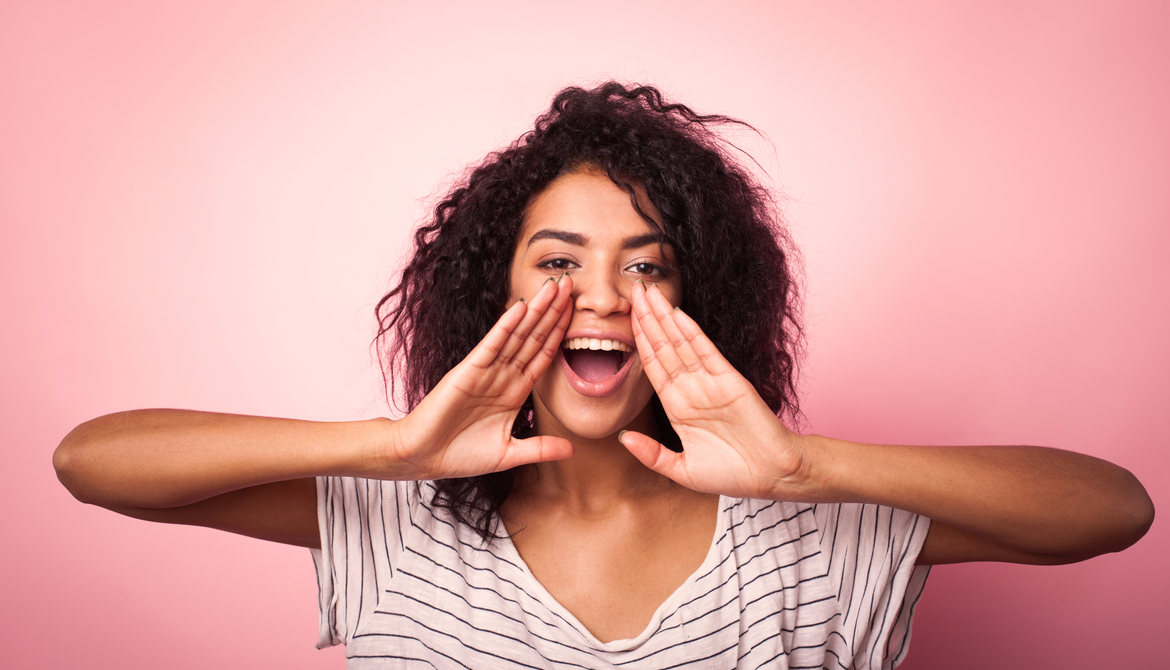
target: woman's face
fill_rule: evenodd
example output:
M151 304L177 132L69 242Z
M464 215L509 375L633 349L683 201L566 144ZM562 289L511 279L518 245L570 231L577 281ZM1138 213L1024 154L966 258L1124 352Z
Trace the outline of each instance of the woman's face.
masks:
M542 434L599 439L613 435L638 419L638 430L653 430L648 404L654 390L642 369L633 338L630 291L636 280L658 285L668 300L676 306L681 300L681 280L674 271L673 251L633 208L629 195L600 171L584 170L562 175L534 199L526 213L511 267L511 299L534 296L546 279L567 273L573 277L573 314L559 353L534 388L536 430ZM644 193L638 190L641 209L657 220L658 214Z

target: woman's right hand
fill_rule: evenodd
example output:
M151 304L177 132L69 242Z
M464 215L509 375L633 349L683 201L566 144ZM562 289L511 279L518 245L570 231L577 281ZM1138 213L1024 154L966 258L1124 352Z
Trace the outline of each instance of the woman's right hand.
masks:
M376 478L405 480L465 477L500 471L524 464L568 458L574 453L570 441L545 435L518 440L511 435L514 419L536 383L556 355L572 315L572 279L567 274L558 281L547 281L529 302L518 301L505 312L480 343L432 389L416 408L395 424L395 437L378 457Z

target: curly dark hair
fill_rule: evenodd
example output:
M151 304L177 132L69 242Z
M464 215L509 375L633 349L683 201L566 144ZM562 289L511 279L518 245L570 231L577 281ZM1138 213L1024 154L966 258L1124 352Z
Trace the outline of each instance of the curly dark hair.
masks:
M414 233L415 252L396 287L382 298L374 311L379 322L377 340L390 400L402 397L409 412L483 338L507 306L510 268L525 211L532 199L560 175L589 168L604 172L630 195L635 208L673 247L683 287L682 309L693 318L733 366L751 382L765 402L780 417L800 422L794 375L802 340L790 242L773 199L733 157L711 126L745 123L722 115L699 115L684 105L667 102L656 88L608 82L589 91L575 86L562 90L531 130L472 169L435 208L433 218ZM434 503L449 510L456 519L476 529L485 540L494 538L499 509L513 489L513 470L488 475L438 481ZM634 195L633 184L640 185L661 216L661 224L644 215ZM531 398L518 414L513 433L520 438L532 430ZM656 397L652 401L665 442L680 448Z

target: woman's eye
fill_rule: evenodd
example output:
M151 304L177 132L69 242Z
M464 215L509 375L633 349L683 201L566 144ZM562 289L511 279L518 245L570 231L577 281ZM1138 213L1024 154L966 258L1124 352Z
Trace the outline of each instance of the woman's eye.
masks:
M567 271L573 267L573 263L569 259L561 258L556 258L545 261L540 264L540 267L551 270L560 271Z
M651 276L658 276L664 274L663 269L654 264L646 262L639 262L630 266L631 271L637 274Z

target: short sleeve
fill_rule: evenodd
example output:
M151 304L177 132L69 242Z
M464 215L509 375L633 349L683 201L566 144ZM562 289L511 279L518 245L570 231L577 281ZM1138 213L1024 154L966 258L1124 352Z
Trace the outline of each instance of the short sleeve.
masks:
M853 652L851 668L884 670L896 667L904 658L908 649L914 612L929 573L929 567L914 565L929 530L929 519L906 511L870 504L833 503L814 505L814 513L820 536L821 552L827 559L830 582L836 590L841 613L837 633Z
M316 481L318 520L321 548L311 550L319 587L319 629L318 648L346 643L376 606L382 585L388 583L396 560L402 549L402 523L409 523L408 497L414 494L408 483L371 480L348 477L318 477Z

